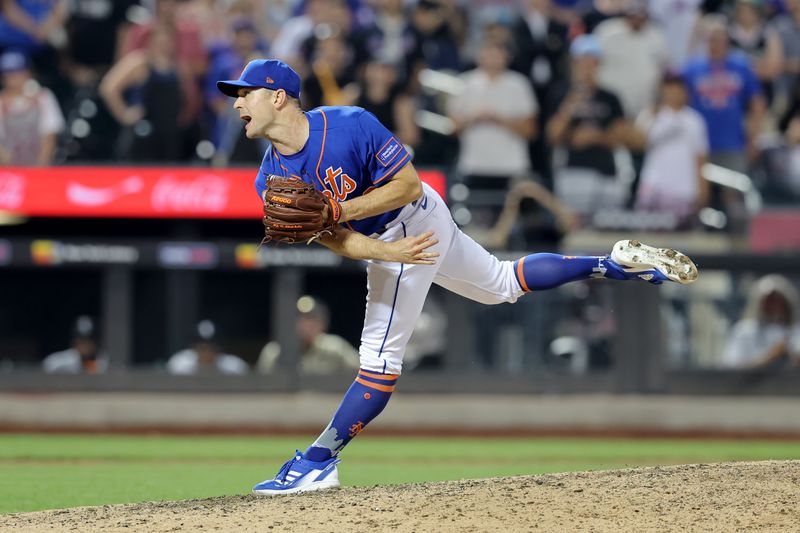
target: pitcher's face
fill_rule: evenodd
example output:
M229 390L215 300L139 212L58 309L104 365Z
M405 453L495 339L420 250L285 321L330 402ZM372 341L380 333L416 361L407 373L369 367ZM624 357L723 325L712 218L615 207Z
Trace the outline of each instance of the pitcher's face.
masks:
M241 88L238 92L238 96L234 102L234 107L239 113L240 118L245 121L245 133L247 138L252 139L264 137L267 129L274 119L276 110L273 105L272 99L275 93L265 88Z

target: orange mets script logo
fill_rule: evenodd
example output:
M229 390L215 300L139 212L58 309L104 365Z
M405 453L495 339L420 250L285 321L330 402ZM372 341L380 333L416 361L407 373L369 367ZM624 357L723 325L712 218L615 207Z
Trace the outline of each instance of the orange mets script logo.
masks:
M364 423L360 421L356 422L358 423L352 425L349 430L349 436L352 438L359 434L364 428Z
M328 167L325 172L324 182L325 182L330 191L330 195L337 201L342 201L346 199L348 195L356 189L357 185L356 181L351 178L345 173L343 173L341 166L335 170L331 167Z

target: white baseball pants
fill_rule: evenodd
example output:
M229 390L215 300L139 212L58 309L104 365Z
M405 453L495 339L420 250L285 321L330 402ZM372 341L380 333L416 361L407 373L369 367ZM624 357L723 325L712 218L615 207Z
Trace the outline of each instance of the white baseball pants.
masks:
M455 293L484 304L513 303L524 293L515 275L512 261L500 261L458 228L443 200L432 188L423 183L424 195L420 200L403 208L398 216L378 238L390 242L432 230L440 242L429 250L440 252L436 265L415 265L368 261L368 290L365 320L359 352L361 369L390 374L400 374L406 345L413 331L431 284L435 283Z

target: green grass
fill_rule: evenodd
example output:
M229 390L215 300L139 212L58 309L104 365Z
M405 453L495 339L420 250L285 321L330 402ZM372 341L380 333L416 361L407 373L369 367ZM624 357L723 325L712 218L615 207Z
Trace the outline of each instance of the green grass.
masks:
M151 500L194 498L247 493L253 483L272 476L295 448L303 448L310 442L310 437L195 437L80 435L0 435L0 513ZM800 459L800 442L739 440L642 440L559 438L391 438L365 435L352 443L344 454L340 477L344 485L368 485L617 468L632 466L735 460Z

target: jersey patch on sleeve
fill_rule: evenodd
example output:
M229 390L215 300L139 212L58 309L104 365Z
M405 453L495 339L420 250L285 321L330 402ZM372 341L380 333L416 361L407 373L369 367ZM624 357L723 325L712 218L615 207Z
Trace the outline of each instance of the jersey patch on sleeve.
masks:
M391 137L381 148L376 155L377 160L386 168L402 151L403 147L395 137Z

